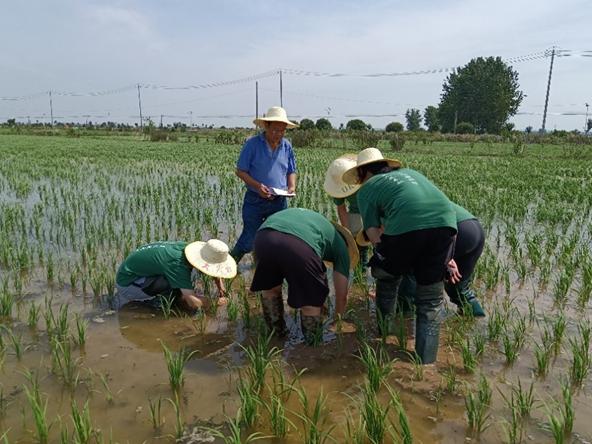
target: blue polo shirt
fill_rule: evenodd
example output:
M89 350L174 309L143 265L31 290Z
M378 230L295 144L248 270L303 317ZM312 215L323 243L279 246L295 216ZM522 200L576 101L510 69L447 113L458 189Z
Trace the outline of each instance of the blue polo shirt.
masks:
M270 149L263 132L246 141L242 149L237 162L237 169L247 172L252 178L269 187L274 187L283 189L287 189L287 176L296 172L296 162L293 150L290 143L287 139L282 138L278 147L274 150ZM258 190L248 187L252 191L256 192Z

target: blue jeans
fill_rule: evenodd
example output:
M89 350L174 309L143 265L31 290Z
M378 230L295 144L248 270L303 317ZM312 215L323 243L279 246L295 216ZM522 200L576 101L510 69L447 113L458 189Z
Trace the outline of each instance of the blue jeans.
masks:
M252 251L254 239L257 231L264 221L271 215L287 208L287 199L284 197L277 197L271 200L262 198L256 193L249 190L245 194L242 212L243 224L243 230L237 242L230 253L238 262L243 255Z

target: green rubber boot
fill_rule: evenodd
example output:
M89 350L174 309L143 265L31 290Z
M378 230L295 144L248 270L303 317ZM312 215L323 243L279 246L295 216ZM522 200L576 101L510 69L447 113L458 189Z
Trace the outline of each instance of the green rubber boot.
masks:
M441 320L441 315L443 308L443 281L428 285L417 285L416 298L416 353L423 364L428 364L436 362L439 344L439 335Z
M301 314L301 328L304 336L304 340L307 345L312 346L317 346L322 344L323 340L323 323L322 316L307 316Z
M451 300L458 308L459 313L464 315L471 314L475 317L484 317L485 313L479 301L471 287L471 279L465 279L455 284L445 283L445 290Z
M273 331L275 336L280 337L285 337L288 332L284 316L284 305L281 297L275 297L271 298L261 297L261 302L264 320L269 331Z

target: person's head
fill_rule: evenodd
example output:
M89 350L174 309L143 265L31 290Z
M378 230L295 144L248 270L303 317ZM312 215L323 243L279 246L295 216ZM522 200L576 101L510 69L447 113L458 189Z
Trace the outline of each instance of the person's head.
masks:
M358 184L363 183L375 174L385 173L397 169L401 167L401 163L399 160L395 159L384 158L381 152L377 148L371 147L363 150L358 153L356 165L343 173L342 180L348 184Z
M324 189L326 193L335 198L344 198L352 195L359 189L359 185L346 184L342 179L343 173L353 167L357 165L357 154L344 154L332 162L329 166L325 174Z
M283 136L286 129L299 127L297 124L288 120L286 110L281 107L275 106L268 109L267 113L263 117L257 118L252 122L264 129L265 136L269 144L273 147L277 146Z
M184 250L187 260L195 269L212 277L229 279L234 277L237 272L237 266L235 260L230 256L228 246L222 241L215 239L211 239L206 242L199 241L193 242L187 245Z

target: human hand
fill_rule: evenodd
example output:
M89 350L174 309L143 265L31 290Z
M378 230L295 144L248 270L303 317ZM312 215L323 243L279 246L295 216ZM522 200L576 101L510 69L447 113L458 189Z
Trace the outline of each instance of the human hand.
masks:
M260 183L257 191L260 196L265 199L271 199L272 197L271 190L265 184L261 183Z
M448 277L446 281L453 284L459 283L462 277L462 276L459 271L458 267L454 259L451 259L447 265L447 273Z
M228 301L228 298L223 296L220 296L217 301L218 306L220 306L227 305Z

